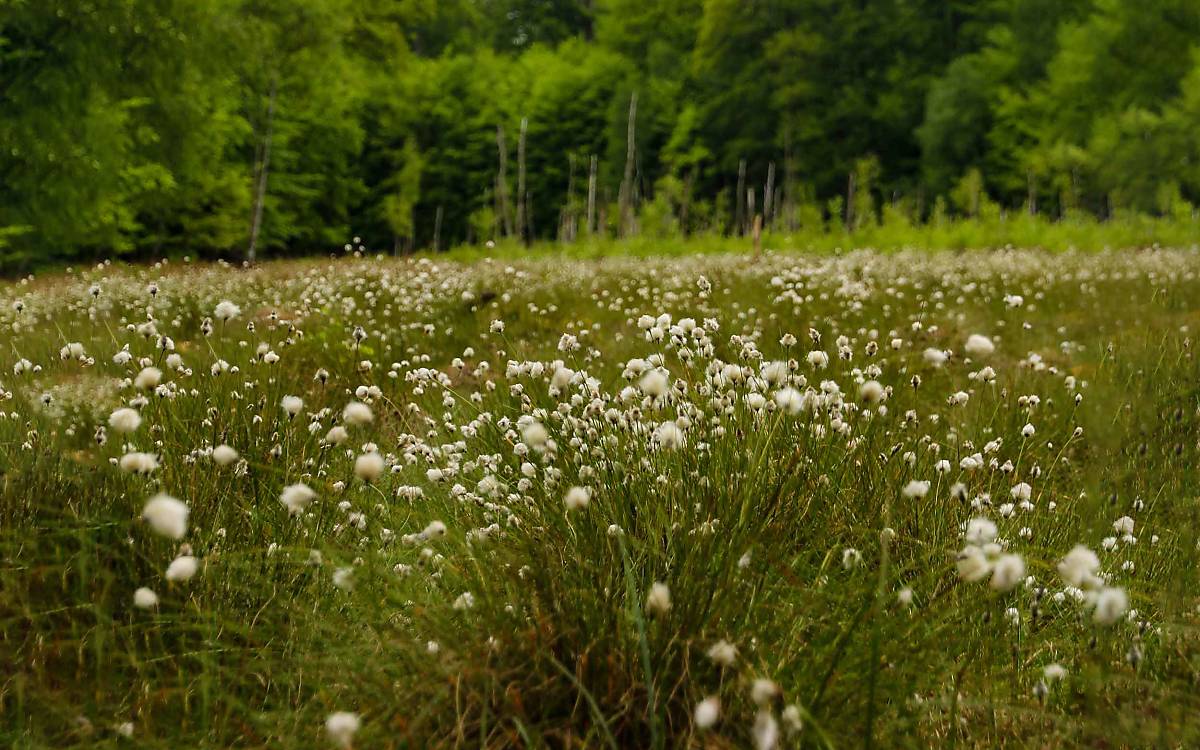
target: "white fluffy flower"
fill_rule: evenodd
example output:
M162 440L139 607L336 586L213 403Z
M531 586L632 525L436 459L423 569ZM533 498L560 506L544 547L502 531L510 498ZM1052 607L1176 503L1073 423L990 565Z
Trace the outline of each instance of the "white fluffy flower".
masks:
M223 322L227 321L238 316L241 311L239 307L231 301L223 300L217 304L214 310L215 317Z
M694 722L697 728L702 729L707 729L712 727L718 720L720 713L720 699L716 696L710 696L697 704L694 711Z
M372 451L358 456L355 462L354 469L355 475L366 482L375 482L382 474L385 467L385 462L382 456L377 452Z
M349 403L344 407L342 417L345 423L352 426L360 426L368 424L373 421L373 413L369 406L361 402L355 401Z
M1043 674L1047 681L1053 682L1061 680L1065 678L1067 674L1067 670L1058 663L1052 663L1045 666L1043 670Z
M779 729L777 721L769 710L763 709L758 712L752 729L756 750L774 750L779 740Z
M353 590L354 586L354 572L352 568L348 567L343 567L335 570L332 577L332 583L338 588L347 591Z
M969 582L978 582L987 578L991 573L991 564L983 550L979 546L969 545L959 553L956 565L959 578Z
M591 494L587 488L578 486L573 486L567 492L564 499L565 504L568 510L581 510L587 507L590 502Z
M299 515L316 497L316 493L309 487L306 484L300 483L285 486L281 493L280 499L282 504L286 506L291 515Z
M342 711L330 714L327 718L325 724L327 735L334 744L342 748L350 748L354 734L360 729L361 723L359 716L355 713Z
M122 470L130 473L139 474L149 474L158 469L159 465L158 459L154 454L142 452L132 452L122 456L119 461L119 465Z
M973 357L985 357L990 355L994 352L995 347L991 339L986 336L979 334L972 334L967 339L964 348L967 353Z
M238 456L238 452L230 446L225 444L217 445L213 450L212 455L213 461L221 466L227 466L237 460Z
M1107 587L1100 590L1096 597L1093 618L1096 623L1103 625L1111 625L1120 619L1128 609L1128 598L1124 589L1116 587Z
M1099 569L1100 563L1099 559L1094 552L1082 545L1077 545L1058 563L1058 571L1060 575L1068 585L1079 588L1089 585L1093 582L1095 572Z
M860 399L869 404L877 403L882 400L885 391L882 385L878 381L872 380L868 380L861 385L859 391Z
M723 667L729 667L733 665L737 656L737 647L725 640L723 638L712 645L707 652L708 657L717 665Z
M685 437L683 432L674 421L665 421L656 428L654 435L657 443L664 449L671 450L682 447L685 443Z
M1007 554L999 557L992 566L993 570L990 586L998 591L1010 591L1024 578L1026 569L1023 559L1019 555L1013 554Z
M146 587L139 587L134 594L134 606L141 609L151 609L158 605L158 598L154 591Z
M660 370L651 370L642 377L639 383L641 390L647 395L653 398L661 397L666 393L669 387L669 381L666 375Z
M122 433L131 433L137 430L142 421L140 414L134 409L125 407L114 410L109 418L108 423L111 428L117 432Z
M179 500L166 494L160 493L149 500L144 507L142 517L156 533L177 540L182 538L186 533L189 510L186 504Z
M177 558L171 562L166 571L165 576L166 580L174 582L181 582L190 580L196 573L198 569L198 560L194 556L188 555L184 555Z
M992 542L995 538L997 534L997 528L994 522L989 519L982 517L977 517L968 522L964 536L968 542L974 545L983 545Z
M790 387L781 389L775 393L774 399L777 405L786 413L793 416L799 414L803 407L804 401L802 394L795 389Z
M539 449L545 446L549 438L549 434L544 425L536 421L530 421L522 427L522 441L530 447Z
M294 417L303 409L303 400L299 397L291 395L286 395L281 400L281 407L289 417Z
M662 615L669 611L672 605L668 586L664 583L660 582L656 582L652 584L647 597L645 608L648 613L652 615Z
M143 390L154 388L160 384L162 377L162 372L158 368L152 367L146 367L141 370L134 380L134 384L136 388Z
M1132 535L1135 528L1135 522L1130 516L1122 516L1113 523L1113 528L1116 533L1123 535Z

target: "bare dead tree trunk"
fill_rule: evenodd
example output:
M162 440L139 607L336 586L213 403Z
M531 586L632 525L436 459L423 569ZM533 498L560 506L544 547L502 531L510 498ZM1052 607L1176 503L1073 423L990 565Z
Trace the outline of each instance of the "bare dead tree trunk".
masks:
M595 220L596 214L597 163L597 156L593 154L590 158L588 185L587 208L587 235L592 235L596 230Z
M764 225L769 226L773 216L774 203L775 193L774 194L775 170L775 166L774 162L769 162L766 182L764 190Z
M761 239L763 224L763 216L760 214L754 214L752 233L754 254L755 261L759 259L761 255Z
M1037 197L1033 170L1027 171L1027 189L1028 191L1027 206L1028 211L1031 216L1037 215Z
M855 218L854 213L855 185L855 175L851 172L848 179L847 199L845 209L845 223L847 230L853 231Z
M742 236L745 232L745 222L746 218L743 209L743 202L745 194L745 185L746 163L745 158L739 161L737 185L734 197L735 201L734 213L735 235Z
M749 223L753 221L752 217L756 217L756 209L755 192L753 188L748 188L746 192L746 197L747 219ZM752 229L751 225L748 230Z
M574 203L575 175L575 157L573 153L568 153L568 182L566 200L561 213L559 235L562 242L573 242L575 238L577 222L576 207Z
M619 200L621 219L622 235L628 238L633 232L634 227L633 206L633 184L635 161L635 132L637 97L636 91L631 94L627 128L627 151L623 178L620 189Z
M262 149L262 156L258 167L253 214L249 242L245 259L252 264L256 261L257 245L262 222L269 170L273 125L277 88L277 78L273 76L270 87L265 131Z
M499 157L499 168L497 180L497 199L500 217L504 230L505 237L511 237L513 232L512 220L509 210L507 191L507 178L506 174L507 156L507 149L503 126L497 126L497 141Z
M519 238L528 246L531 240L529 233L529 210L526 187L526 164L525 160L526 146L527 118L521 118L518 146L518 165L517 230Z

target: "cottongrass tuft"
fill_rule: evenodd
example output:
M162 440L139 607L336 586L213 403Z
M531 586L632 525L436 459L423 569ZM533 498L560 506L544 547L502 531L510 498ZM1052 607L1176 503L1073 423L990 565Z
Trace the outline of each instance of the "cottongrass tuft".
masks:
M1026 569L1023 559L1018 554L1007 554L999 557L992 566L992 575L990 584L993 589L1004 592L1010 591L1024 578Z
M220 466L227 466L238 459L238 452L230 446L225 444L217 445L213 450L212 455L213 461Z
M134 606L140 609L151 609L157 606L159 601L158 597L154 591L147 587L140 587L135 591L133 600Z
M299 397L291 395L287 395L282 398L280 404L283 411L287 414L289 418L294 417L303 409L303 400Z
M985 357L990 355L995 351L995 346L993 342L989 337L979 334L971 334L967 339L964 346L964 350L972 357Z
M191 579L196 573L198 569L198 560L194 556L188 555L182 555L171 562L165 573L166 580L173 582L185 582Z
M716 696L709 696L698 703L695 708L694 713L694 722L697 728L704 730L710 728L715 725L719 718L720 714L720 699Z
M720 667L728 668L735 663L737 656L737 647L726 640L722 639L713 644L707 651L707 657Z
M355 712L339 711L331 714L327 717L325 724L326 733L332 742L338 747L347 750L351 747L354 735L358 732L361 726L361 720Z
M1094 585L1096 572L1100 566L1100 561L1094 552L1082 545L1076 545L1059 563L1057 568L1060 575L1068 585L1078 588L1082 588Z
M573 486L566 493L564 500L567 509L572 511L581 510L585 508L589 505L591 497L590 491L586 488L578 486Z
M228 300L223 300L216 305L214 311L214 316L223 322L226 322L238 316L241 312L240 307L234 303Z
M1095 599L1095 608L1093 614L1093 620L1098 624L1105 626L1115 624L1128 610L1128 597L1124 589L1117 587L1105 587L1098 592Z
M146 475L151 474L159 468L159 462L157 456L151 453L139 452L133 452L123 455L119 461L119 465L122 470L133 474Z
M352 426L362 426L371 423L374 418L371 408L362 402L354 401L347 404L343 409L342 418L345 423Z
M134 386L141 390L147 390L155 387L159 385L162 379L162 371L155 367L146 367L141 370L134 380Z
M165 493L161 493L151 498L143 508L142 517L156 533L175 540L182 539L187 531L187 522L189 510L185 503Z
M284 487L281 493L280 501L288 510L291 515L299 515L317 497L316 492L303 483L296 483Z
M664 615L670 610L672 605L669 588L665 583L659 582L655 582L651 586L646 600L645 609L647 613L653 616L659 616Z
M124 407L113 411L109 417L108 424L114 431L127 434L136 431L142 422L141 416L135 409Z
M383 474L385 467L385 462L383 457L377 452L372 451L358 456L355 462L354 468L354 472L356 476L366 482L370 483L376 481Z

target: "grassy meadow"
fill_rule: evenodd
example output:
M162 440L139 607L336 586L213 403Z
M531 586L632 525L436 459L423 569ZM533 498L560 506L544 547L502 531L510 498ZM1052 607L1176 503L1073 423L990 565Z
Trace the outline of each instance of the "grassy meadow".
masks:
M361 257L270 262L247 269L220 263L101 264L0 284L0 746L19 748L398 748L1189 747L1200 743L1200 372L1200 257L1194 249L1128 251L715 253L643 258L419 258Z

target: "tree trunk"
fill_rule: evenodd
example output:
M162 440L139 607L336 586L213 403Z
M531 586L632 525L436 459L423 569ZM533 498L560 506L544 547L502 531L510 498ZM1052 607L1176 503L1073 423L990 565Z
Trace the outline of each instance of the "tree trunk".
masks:
M518 193L517 214L517 232L520 239L528 246L531 240L529 233L529 213L528 198L526 188L526 164L525 160L526 146L527 118L521 119L518 147L518 178L517 189Z
M595 220L596 216L597 161L597 155L592 155L590 160L588 186L587 209L587 235L592 235L596 230Z
M845 226L848 231L853 231L855 218L854 211L855 189L855 176L852 172L848 177L847 199L845 209Z
M741 237L744 233L746 218L743 209L743 202L745 194L745 185L746 163L745 158L739 161L737 184L734 197L735 202L734 213L734 234Z
M503 126L497 126L497 142L499 157L499 170L497 178L497 197L499 212L505 237L511 237L513 232L512 220L509 210L507 191L506 167L507 163L507 150Z
M574 154L568 153L568 160L569 167L568 176L567 196L560 220L560 239L565 242L573 242L575 238L577 222L577 218L575 214L574 194L575 180L575 161Z
M775 166L774 162L769 162L766 183L764 190L764 226L769 226L771 222L773 215L775 192L774 193L775 170Z
M435 253L440 251L440 235L443 216L443 206L439 204L437 207L435 215L435 223L433 237L433 249Z
M622 235L628 238L633 232L634 227L633 204L633 185L635 162L635 132L637 97L636 91L631 94L627 128L627 151L623 178L620 189L619 202Z
M245 259L250 263L256 262L257 246L263 215L269 170L273 125L277 86L277 80L274 76L271 81L265 131L262 149L262 157L259 165L256 184L255 197L249 243Z

